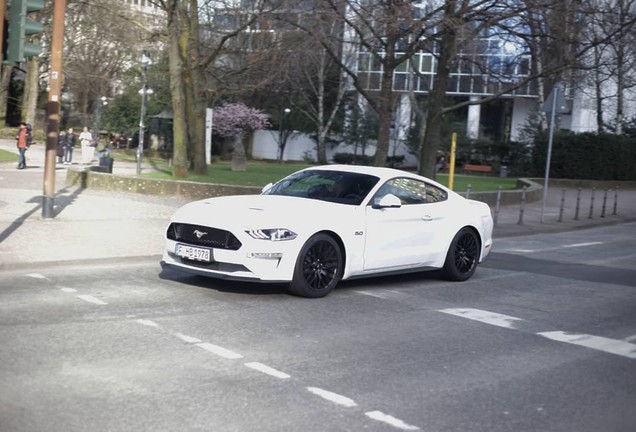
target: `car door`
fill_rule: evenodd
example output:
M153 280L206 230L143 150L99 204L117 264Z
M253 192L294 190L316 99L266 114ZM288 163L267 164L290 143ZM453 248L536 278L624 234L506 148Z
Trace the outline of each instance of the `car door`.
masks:
M443 237L446 231L445 222L449 216L449 209L446 192L434 186L420 180L408 178L394 178L380 188L366 209L366 222L364 264L364 271L387 270L418 266L430 266L439 261L440 245L439 239ZM388 194L395 195L400 201L399 207L379 207L372 205Z

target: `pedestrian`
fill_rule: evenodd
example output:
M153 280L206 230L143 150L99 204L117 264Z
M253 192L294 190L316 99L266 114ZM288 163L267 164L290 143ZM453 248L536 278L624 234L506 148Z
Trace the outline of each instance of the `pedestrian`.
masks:
M25 122L21 122L19 128L18 133L16 137L17 145L16 143L19 153L19 162L17 168L22 169L26 168L26 161L25 154L28 148L28 137L29 133Z
M93 134L89 130L89 128L85 126L82 133L80 134L79 138L81 146L82 158L82 164L86 165L91 163L94 156L95 149L94 145Z
M65 138L64 153L64 165L72 165L73 149L76 143L76 137L73 128L68 128Z
M60 131L58 137L56 148L57 162L58 164L62 164L63 162L64 155L65 151L66 133L65 131Z
M110 145L108 137L103 138L105 139L99 140L99 138L97 143L96 150L96 154L98 159L102 158L103 157L112 157L112 152L110 148Z
M436 164L435 168L435 172L438 173L443 172L446 166L446 161L444 156L440 156Z

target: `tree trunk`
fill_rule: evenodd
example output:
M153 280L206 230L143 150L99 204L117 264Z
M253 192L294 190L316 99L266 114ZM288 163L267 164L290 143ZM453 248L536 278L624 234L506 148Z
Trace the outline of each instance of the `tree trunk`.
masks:
M601 133L604 131L603 108L603 95L602 90L601 67L601 56L599 52L600 49L597 45L594 49L594 56L595 60L594 75L595 76L594 85L596 97L595 99L596 107L597 133Z
M173 111L173 176L180 178L186 178L188 173L187 148L187 133L185 99L185 91L183 83L183 64L181 56L179 39L181 34L180 23L182 18L179 12L179 0L170 0L167 5L168 19L168 40L170 82L171 96Z
M245 148L243 142L242 136L235 137L234 146L232 156L231 171L246 171L246 159Z
M623 133L624 114L624 105L625 107L624 97L625 83L627 74L626 71L625 53L626 47L625 34L623 30L628 16L624 0L621 0L619 6L619 25L620 25L618 37L616 44L616 73L617 71L616 82L617 87L616 92L617 96L615 124L616 122L615 134L620 135Z
M8 65L0 65L1 70L0 87L0 126L6 126L7 102L7 98L9 85L12 71L12 67Z
M201 60L199 21L197 0L190 0L190 42L189 47L191 72L193 89L192 93L193 101L193 117L189 119L189 124L191 133L190 138L192 142L194 172L199 175L207 175L207 159L205 141L205 110L207 106L207 83L205 73L205 67Z
M386 31L387 36L386 53L386 58L383 65L384 67L381 79L381 88L379 94L376 112L378 116L378 134L376 151L373 158L373 166L384 166L388 155L390 141L391 125L393 114L393 77L396 66L395 53L397 41L397 21L390 21L387 26Z
M39 68L39 62L37 57L32 57L27 60L27 69L24 92L24 98L21 111L21 120L33 124L35 123L36 117L37 102L39 91L39 82L38 78Z
M437 72L433 82L433 87L429 97L424 140L421 147L419 174L429 177L434 179L437 151L442 145L442 132L444 103L448 79L450 72L451 62L454 56L454 50L457 38L457 31L455 19L456 15L456 0L450 0L446 2L444 13L444 21L445 31L441 41Z

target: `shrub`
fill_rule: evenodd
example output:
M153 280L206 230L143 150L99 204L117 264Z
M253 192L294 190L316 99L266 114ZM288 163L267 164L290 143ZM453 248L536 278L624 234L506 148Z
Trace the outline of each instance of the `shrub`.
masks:
M365 155L355 155L351 153L336 153L333 157L333 162L338 164L359 165L369 165L372 161L372 157Z
M625 135L620 135L585 133L578 134L565 131L561 131L554 134L553 141L550 171L550 177L558 178L625 181L636 180L636 138ZM533 174L537 176L545 176L545 166L547 157L548 137L547 133L541 133L536 139L532 157L532 166Z

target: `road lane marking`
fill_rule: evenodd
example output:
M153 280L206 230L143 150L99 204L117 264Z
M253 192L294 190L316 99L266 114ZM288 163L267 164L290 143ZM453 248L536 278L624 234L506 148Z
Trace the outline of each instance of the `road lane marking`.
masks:
M626 357L632 359L636 359L636 345L626 340L619 340L585 334L578 334L561 331L547 331L534 334L556 341L563 342ZM442 309L440 312L462 317L473 320L496 326L519 330L521 329L516 328L516 323L524 320L519 318L477 309L463 308Z
M60 288L61 290L62 291L68 293L74 293L78 291L76 289L63 287L64 288Z
M603 242L587 242L583 243L579 243L567 245L563 245L563 248L571 248L584 247L596 245L603 244Z
M292 377L284 372L279 371L264 364L257 362L248 362L250 363L245 363L245 367L246 366L250 368L280 379L287 379Z
M633 336L626 337L624 340L628 342L631 342L636 341L636 335L631 335Z
M632 359L636 359L636 345L625 341L584 334L577 334L560 331L552 331L550 332L542 332L537 334L552 340L568 343L626 357Z
M440 312L465 318L504 328L516 329L516 321L523 321L522 319L510 316L477 309L467 308L450 308L448 309L438 310Z
M150 320L142 319L138 319L137 322L143 325L151 327L159 327L159 325L155 322Z
M555 251L563 249L574 248L585 247L603 244L603 242L586 242L584 243L580 243L561 245L553 247L534 249L505 249L501 251L504 252L529 253L547 252L551 251Z
M418 426L411 425L399 419L392 416L376 410L377 411L370 411L365 413L366 416L374 420L380 421L388 424L398 429L411 431L414 430L420 430Z
M349 408L357 406L357 403L353 400L349 398L320 388L314 387L305 387L308 391L320 397L336 404Z
M179 333L175 333L174 335L185 342L193 344L201 343L203 341L199 339Z
M46 277L41 274L37 273L29 273L31 274L27 274L27 276L38 279L46 279Z
M195 345L207 351L215 354L221 357L229 359L238 359L243 358L243 355L222 347L209 343L204 342L202 343L198 343Z
M107 303L93 296L89 295L82 295L76 295L76 297L80 299L89 303L100 305L107 305Z
M369 296L377 298L385 299L387 298L383 296L378 294L365 291L354 290L353 292L354 292L358 294Z

